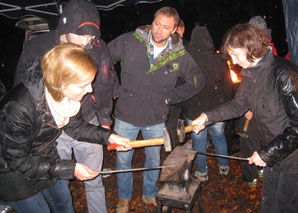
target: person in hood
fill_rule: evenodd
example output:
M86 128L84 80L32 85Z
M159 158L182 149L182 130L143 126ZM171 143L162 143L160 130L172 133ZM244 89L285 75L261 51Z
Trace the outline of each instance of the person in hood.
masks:
M185 102L183 102L182 111L188 125L203 112L208 109L216 107L224 103L232 98L233 88L228 66L226 61L222 55L215 52L213 41L206 26L196 26L192 32L189 47L189 52L196 62L202 69L208 83L201 92ZM198 135L194 133L190 134L193 140L194 151L206 152L207 144L207 135L210 135L217 154L228 155L228 151L225 133L226 122L218 122L209 126ZM195 159L197 171L193 175L201 182L207 182L208 178L208 167L205 155L200 155L198 154ZM219 164L219 171L222 176L227 176L229 171L228 160L223 158L218 158Z
M175 8L169 7L163 7L156 12L151 26L143 26L138 28L133 32L126 33L116 38L109 43L108 46L114 62L121 61L121 85L119 84L115 91L115 96L118 97L115 108L115 112L116 118L114 132L131 140L135 140L141 130L144 139L160 138L163 137L163 130L169 109L169 105L184 101L198 93L204 86L204 78L200 69L183 46L183 42L179 35L175 33L179 20L179 16ZM128 212L129 208L129 201L131 198L133 183L133 178L132 173L118 173L117 178L119 200L117 206L117 212ZM155 196L158 190L156 184L159 174L158 170L143 172L143 202L157 206ZM161 146L154 146L152 147L145 147L146 160L145 161L145 167L152 167L160 165L160 154ZM134 151L117 153L117 169L126 169L131 168L131 163ZM180 77L186 82L178 87L174 88L178 77Z
M27 65L37 58L39 58L52 48L60 44L67 43L74 43L84 48L90 55L97 65L97 74L93 83L93 92L86 95L82 100L82 107L83 117L87 122L109 128L112 122L110 115L112 111L113 103L112 96L115 79L115 75L109 52L105 42L100 37L100 19L98 11L95 5L89 1L79 0L72 0L63 8L63 12L59 19L57 29L41 35L32 39L25 47L19 59L16 71L15 80L15 85L21 82L26 85L31 79L38 80L43 77L40 70L34 70L26 69ZM61 135L57 140L58 144L57 148L61 159L72 159L72 150L77 161L84 164L97 171L102 171L103 153L102 146L97 144L91 144L75 140L68 135L63 131ZM105 192L100 175L96 179L85 181L86 196L88 207L88 211L93 213L106 212L105 196Z
M85 140L91 143L108 145L115 143L119 145L118 150L126 150L130 148L126 143L128 139L112 134L111 131L88 123L82 118L81 105L81 99L88 93L92 92L92 83L97 71L97 66L87 52L78 45L68 43L56 46L42 57L41 63L32 63L27 69L40 69L44 77L36 82L32 80L26 85L21 83L9 91L0 103L0 199L9 203L16 212L33 213L48 212L74 212L70 191L66 180L76 178L83 181L95 178L100 172L73 160L60 159L57 150L56 138L64 131L77 140Z
M240 117L250 109L253 113L255 119L261 136L261 145L259 149L254 151L253 155L249 158L249 163L264 167L262 196L260 213L277 212L297 212L298 206L298 122L298 95L297 91L298 67L283 58L273 55L268 41L263 32L259 29L250 25L248 22L243 24L238 24L227 31L223 41L222 52L231 58L234 64L238 64L243 68L241 72L242 78L240 85L233 99L214 109L207 109L197 118L192 123L197 125L196 133L204 129L206 121L215 122Z
M182 109L181 105L184 103L180 103L178 104L174 104L169 106L169 111L167 119L165 123L167 129L171 140L172 149L174 149L177 145L176 141L177 135L177 127L179 118L181 115ZM176 31L176 33L180 36L183 41L183 45L186 50L188 50L189 45L189 41L184 38L183 38L185 31L185 26L184 21L180 18ZM177 80L175 87L177 87L185 83L183 79L179 77Z

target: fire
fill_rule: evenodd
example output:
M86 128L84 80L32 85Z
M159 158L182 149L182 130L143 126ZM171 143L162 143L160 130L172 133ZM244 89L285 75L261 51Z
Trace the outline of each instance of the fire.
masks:
M238 76L234 71L230 69L230 73L231 77L233 83L240 83L241 81L241 80Z
M238 76L236 72L231 69L231 65L230 61L227 61L227 63L229 67L230 71L230 75L233 83L240 83L241 81L240 77Z

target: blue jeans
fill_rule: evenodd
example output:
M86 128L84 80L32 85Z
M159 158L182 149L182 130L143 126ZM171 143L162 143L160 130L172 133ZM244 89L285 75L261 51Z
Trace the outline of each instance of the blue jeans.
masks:
M138 134L141 130L144 139L163 138L163 129L165 125L164 123L159 124L155 125L149 126L138 127L132 124L116 119L115 122L115 126L114 130L117 134L121 136L126 137L131 140L136 140ZM158 190L156 183L158 179L159 174L159 170L152 170L148 171L143 171L143 196L149 199L154 198ZM125 173L118 173L117 176L118 191L118 195L120 199L127 200L131 199L131 195L133 186L133 176L131 172ZM145 155L146 157L144 167L148 168L158 166L160 165L160 154L161 146L154 146L150 147L145 147ZM130 169L133 156L134 150L126 152L117 152L117 156L116 165L117 169Z
M25 200L14 202L8 202L16 212L25 213L29 213L27 212L34 213L55 213L53 212L62 213L73 213L74 211L72 203L72 198L69 189L67 180L59 180L56 184L50 187L45 189L39 193Z
M210 135L217 154L226 155L228 155L228 151L225 133L225 127L226 123L224 122L219 122L212 125L208 126L198 134L192 133L191 135L193 140L194 148L195 151L206 152L207 144L207 139L208 131ZM195 161L196 162L197 170L199 173L206 174L207 172L207 166L206 155L197 154ZM225 168L228 166L228 159L224 158L217 158L220 167ZM192 121L187 118L186 117L187 125L191 125Z

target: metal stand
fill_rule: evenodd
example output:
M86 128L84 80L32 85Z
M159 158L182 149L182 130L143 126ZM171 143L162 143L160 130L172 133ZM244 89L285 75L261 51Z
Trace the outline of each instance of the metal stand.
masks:
M201 196L201 192L202 184L192 180L189 183L188 190L186 191L181 191L181 189L177 184L165 183L162 187L158 192L156 196L156 201L158 205L157 209L157 213L162 213L162 206L164 205L168 206L168 210L167 211L168 213L172 212L172 208L177 208L186 210L187 213L190 213L197 197L199 210L200 213L204 213L202 200Z

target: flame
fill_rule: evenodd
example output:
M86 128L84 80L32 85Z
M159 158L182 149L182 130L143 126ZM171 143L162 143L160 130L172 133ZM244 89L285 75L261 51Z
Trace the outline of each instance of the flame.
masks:
M240 83L241 82L241 78L238 76L236 72L231 69L231 64L229 60L228 59L227 63L229 67L230 71L230 75L233 83Z
M238 76L234 71L230 69L230 73L231 77L233 83L240 83L241 81L241 80Z

